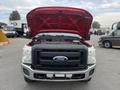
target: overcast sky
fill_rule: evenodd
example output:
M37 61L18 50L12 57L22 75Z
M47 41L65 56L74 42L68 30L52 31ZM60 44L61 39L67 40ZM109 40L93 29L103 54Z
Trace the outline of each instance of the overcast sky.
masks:
M67 6L81 8L88 10L93 16L94 18L94 20L99 21L102 26L105 27L109 26L113 23L117 21L120 21L120 0L0 0L0 21L7 22L8 20L8 18L10 14L13 10L17 10L19 11L21 16L24 21L25 19L25 17L28 12L34 8L38 7L47 6Z

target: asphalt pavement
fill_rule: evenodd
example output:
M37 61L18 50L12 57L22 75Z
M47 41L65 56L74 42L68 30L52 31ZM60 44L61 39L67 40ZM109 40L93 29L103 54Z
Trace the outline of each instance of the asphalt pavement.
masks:
M92 36L91 39L90 43L96 45L96 51L97 65L94 77L92 79L89 83L79 82L37 82L30 84L28 84L24 81L21 69L21 64L20 66L22 55L22 48L26 42L27 43L29 41L28 39L18 38L11 39L11 43L9 45L1 46L0 47L0 90L120 90L120 49L110 49L100 48L97 44L98 38L100 37L96 36Z

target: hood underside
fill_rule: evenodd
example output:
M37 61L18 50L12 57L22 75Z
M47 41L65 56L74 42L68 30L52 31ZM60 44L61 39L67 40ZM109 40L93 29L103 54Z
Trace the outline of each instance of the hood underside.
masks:
M27 14L27 21L29 29L29 32L31 36L34 36L40 33L45 32L57 32L74 33L79 34L81 36L85 39L87 38L89 31L91 27L91 24L93 19L92 15L88 12L82 9L66 7L39 7L41 8L37 8L31 11Z

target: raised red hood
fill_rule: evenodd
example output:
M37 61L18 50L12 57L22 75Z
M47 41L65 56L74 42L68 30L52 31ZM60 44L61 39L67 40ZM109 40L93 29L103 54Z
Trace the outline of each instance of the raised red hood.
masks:
M37 8L31 11L27 14L27 18L28 26L30 31L29 31L31 36L34 36L39 33L44 32L59 32L74 33L78 34L84 38L86 39L86 38L91 27L91 24L93 19L92 15L88 12L82 9L66 7L40 7L38 8Z

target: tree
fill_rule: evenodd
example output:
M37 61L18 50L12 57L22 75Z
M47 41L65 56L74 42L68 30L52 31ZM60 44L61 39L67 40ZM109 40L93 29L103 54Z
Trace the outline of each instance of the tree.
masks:
M94 21L92 25L92 28L99 29L100 27L100 23L96 21Z
M14 12L13 10L9 17L10 22L11 21L16 20L20 20L21 18L19 13L16 9Z

